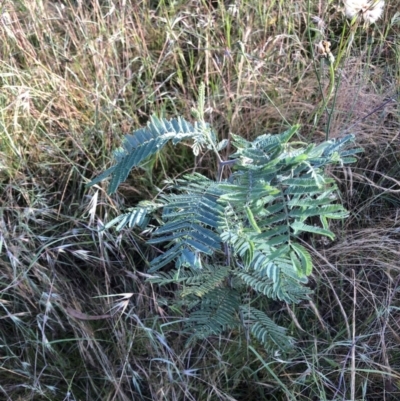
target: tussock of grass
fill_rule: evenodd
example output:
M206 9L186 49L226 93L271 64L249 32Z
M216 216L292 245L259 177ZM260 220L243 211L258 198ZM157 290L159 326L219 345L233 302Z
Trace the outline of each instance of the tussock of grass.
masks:
M133 2L119 1L54 2L4 1L0 6L0 392L4 400L318 400L398 400L400 376L398 296L399 276L399 115L397 89L399 82L399 28L396 4L387 5L383 19L366 31L359 30L348 53L343 56L336 81L341 84L322 111L321 104L330 86L328 64L314 60L314 42L321 33L309 22L315 14L324 20L334 55L340 47L343 18L339 5L331 3L266 1L255 0L229 4L218 1ZM153 112L167 117L181 115L188 119L201 81L206 83L207 117L223 138L233 132L247 137L275 131L299 122L303 124L302 136L308 141L341 136L350 126L365 151L354 169L332 171L342 190L342 198L352 215L343 226L334 227L338 237L334 244L310 241L316 267L311 285L316 289L311 303L295 306L267 305L291 330L299 345L291 356L268 355L254 343L250 349L244 334L232 332L185 349L179 323L186 311L168 309L167 301L174 293L162 293L145 282L147 259L154 250L145 248L138 234L98 231L101 226L134 201L154 192L166 174L194 166L188 152L162 155L128 180L120 194L109 198L101 186L85 191L84 184L109 165L109 156L122 136L146 122ZM207 167L207 158L198 161L201 168ZM390 96L394 100L380 108Z

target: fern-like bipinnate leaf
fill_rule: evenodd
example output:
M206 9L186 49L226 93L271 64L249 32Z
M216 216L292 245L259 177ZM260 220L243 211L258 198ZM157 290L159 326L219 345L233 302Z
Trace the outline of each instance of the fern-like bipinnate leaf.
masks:
M207 293L207 296L200 298L200 301L190 313L186 323L186 332L192 333L188 340L188 344L197 339L202 339L212 335L217 335L229 328L237 327L239 321L238 317L240 302L240 295L236 290L226 287L225 288L217 287Z
M335 182L324 174L323 167L328 164L345 163L339 152L340 148L352 139L351 135L339 141L340 145L330 141L317 146L296 147L287 142L297 130L294 128L274 137L264 135L251 142L235 137L235 145L240 147L235 154L241 161L228 183L220 184L225 192L220 198L220 202L229 205L231 216L222 220L224 224L222 238L230 243L235 254L243 258L245 268L263 271L279 286L281 276L278 264L272 263L275 258L282 258L291 263L293 269L300 277L310 275L312 267L311 258L306 248L296 244L296 239L303 231L334 238L334 234L329 229L326 219L344 219L348 213L341 205L331 204L336 199L332 195L336 190ZM322 227L305 223L307 219L315 216L319 217ZM360 150L346 151L346 157L356 153Z
M210 135L204 135L204 131L212 132L208 126L204 122L192 124L180 117L170 120L162 119L152 116L146 127L138 130L133 134L125 137L121 149L117 150L114 154L117 164L109 168L89 183L88 186L94 185L108 177L112 176L108 189L109 194L114 193L120 184L126 180L132 168L137 167L150 156L158 152L171 140L174 145L186 139L193 139L199 149L202 145L211 146L208 142Z
M154 272L167 264L174 258L176 262L195 266L191 260L199 260L195 256L201 254L212 255L221 249L221 238L217 232L223 212L223 206L217 202L221 193L218 183L198 174L193 174L178 181L177 189L181 194L171 194L164 197L164 208L162 218L165 223L153 232L153 237L148 243L152 244L169 243L173 245L162 255L152 261L150 271ZM201 267L199 262L196 267Z
M194 294L197 297L202 297L218 286L223 284L223 281L227 278L230 273L230 268L226 266L218 266L204 264L203 269L197 269L190 267L182 267L178 269L173 269L167 272L158 272L151 277L149 281L155 284L164 285L174 283L183 283L182 289L177 293L182 297L187 297Z
M244 320L250 327L251 332L264 346L268 350L273 351L277 349L284 351L289 351L291 348L294 340L286 335L286 330L274 322L263 312L255 308L246 306L241 306L241 310Z
M227 146L227 140L218 142L215 134L204 120L205 88L201 86L198 107L192 111L198 121L192 124L181 118L169 120L152 117L146 128L140 129L125 138L122 148L115 153L116 164L94 179L89 186L111 176L108 193L113 193L127 177L132 168L140 165L150 156L159 151L170 141L174 144L190 138L195 156L205 147L215 153L219 164L218 175L226 164L231 164L233 171L226 180L213 180L197 173L186 175L170 184L151 202L143 201L111 221L105 226L150 228L144 232L152 232L152 237L147 243L161 248L160 253L150 264L151 282L160 285L176 285L178 298L175 305L185 305L189 313L184 330L191 334L189 341L219 334L225 329L238 327L241 322L248 326L254 336L269 349L288 350L292 342L283 329L277 325L262 311L255 308L252 299L242 305L243 292L249 289L274 300L295 303L308 298L311 292L305 285L312 270L312 261L308 249L299 243L298 238L303 232L335 238L329 226L329 219L344 219L348 212L337 202L335 182L324 173L326 165L351 163L360 149L344 149L354 136L329 141L316 145L290 141L300 127L295 126L279 135L261 135L251 142L232 133L232 146L237 150L230 157L234 160L222 161L218 152ZM163 210L159 226L149 226L151 217L158 210Z
M156 210L163 207L162 203L151 202L147 201L142 201L135 207L128 208L127 211L121 214L109 222L104 226L104 229L107 229L111 227L116 226L116 230L119 231L126 227L132 228L137 227L143 229L148 226L151 217Z
M230 268L226 266L208 266L203 272L201 282L195 283L189 281L191 280L186 281L186 285L182 290L180 294L183 298L192 294L196 296L201 298L205 296L219 286L224 286L224 281L230 273Z
M280 275L279 279L274 280L262 272L256 270L240 271L236 271L235 275L245 282L250 287L259 293L267 296L268 298L280 300L289 303L299 303L300 301L308 299L312 291L303 285L308 281L301 280L293 273L291 264L282 259L278 259L272 263Z

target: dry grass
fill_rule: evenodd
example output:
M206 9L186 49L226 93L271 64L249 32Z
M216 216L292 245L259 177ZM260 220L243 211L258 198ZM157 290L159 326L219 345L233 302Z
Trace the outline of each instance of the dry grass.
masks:
M3 1L0 5L0 392L5 400L334 400L397 400L400 392L399 313L399 195L400 187L398 86L400 81L399 60L399 21L395 2L386 8L384 18L367 31L358 31L349 53L343 57L336 79L337 91L321 113L321 101L330 83L328 67L313 57L314 42L320 34L308 24L313 14L323 18L334 55L340 46L343 18L340 7L330 2L297 2L249 0L230 4L219 1L43 1ZM311 304L282 307L275 316L289 325L299 347L290 358L268 355L260 348L248 348L245 339L233 332L186 349L178 324L171 325L172 318L184 318L184 311L168 309L168 296L145 282L148 250L135 233L98 232L99 227L137 199L151 194L166 174L192 166L188 152L159 156L153 165L128 180L120 194L109 198L102 187L86 191L85 183L109 166L110 156L123 135L145 123L151 114L189 117L201 82L206 82L207 117L223 138L231 132L250 137L266 132L277 132L300 121L303 139L319 141L327 135L338 138L350 128L366 151L353 169L332 171L342 190L342 198L352 215L344 224L334 228L339 237L334 244L312 243L316 268L311 281L316 293Z

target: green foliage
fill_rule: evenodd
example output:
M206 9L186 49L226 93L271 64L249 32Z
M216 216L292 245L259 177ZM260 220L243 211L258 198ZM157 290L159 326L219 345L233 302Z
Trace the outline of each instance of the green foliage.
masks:
M112 177L108 191L110 194L115 192L119 185L126 180L132 168L139 165L150 156L161 150L170 139L174 145L185 139L192 139L194 142L193 148L195 153L199 151L204 143L203 137L208 128L206 124L202 123L197 123L193 125L181 118L173 119L169 121L152 116L150 122L147 127L136 131L133 135L127 135L124 140L123 147L114 152L114 154L117 164L105 171L90 183L93 185L101 181L111 175Z
M214 152L219 164L216 180L194 172L171 181L155 200L141 202L109 223L106 227L116 225L118 230L127 227L151 228L152 234L149 244L163 245L161 254L150 262L151 282L161 285L178 285L177 293L189 311L185 329L190 335L189 341L221 333L228 328L247 328L268 349L288 350L293 342L285 334L285 330L272 321L265 312L254 308L253 301L241 302L249 291L273 299L294 304L307 298L311 292L305 285L312 270L311 256L305 247L299 243L298 237L303 233L317 234L333 239L335 234L329 229L328 219L344 219L348 212L339 204L335 203L335 182L324 173L327 165L349 163L360 149L345 149L354 138L350 135L337 141L331 140L318 145L290 142L299 127L295 126L279 135L260 135L252 142L232 134L232 147L236 149L229 161L222 161L218 152L227 142L217 143L216 135L202 119L202 102L194 114L200 121L192 125L181 118L169 121L153 117L146 127L126 137L122 150L116 152L116 163L88 185L93 185L111 175L109 193L114 192L127 177L131 169L140 165L145 159L159 151L170 141L175 145L184 140L191 140L194 153L198 154L204 147ZM162 210L161 224L150 226L152 214L157 210ZM222 170L228 163L234 170L227 179L220 179Z
M286 330L276 324L263 312L252 307L246 307L242 306L241 309L244 319L251 327L251 332L260 342L264 344L266 348L272 351L276 349L286 351L292 346L292 339L286 335Z

